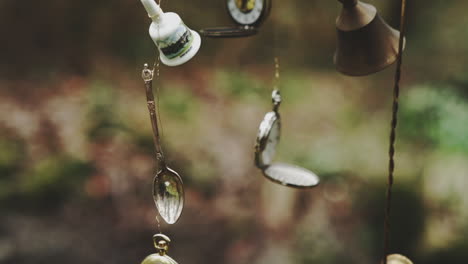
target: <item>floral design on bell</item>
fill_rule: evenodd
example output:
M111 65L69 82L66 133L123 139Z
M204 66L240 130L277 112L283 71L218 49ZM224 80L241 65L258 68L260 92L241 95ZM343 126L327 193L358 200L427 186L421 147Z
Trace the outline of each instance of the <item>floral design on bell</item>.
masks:
M162 234L157 234L153 236L153 239L155 247L158 251L158 253L152 254L148 256L143 260L141 264L179 264L169 256L167 254L169 248L169 244L171 241L168 237Z

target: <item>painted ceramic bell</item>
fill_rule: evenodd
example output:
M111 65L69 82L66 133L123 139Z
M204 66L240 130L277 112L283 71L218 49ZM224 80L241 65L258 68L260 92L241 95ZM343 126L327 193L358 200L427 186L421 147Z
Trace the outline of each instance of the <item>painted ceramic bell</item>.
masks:
M166 256L169 246L169 244L171 241L168 237L162 234L157 234L153 236L153 239L155 247L158 251L158 253L152 254L145 258L141 264L177 264L177 262L167 255Z
M161 60L165 65L172 66L178 66L188 61L196 55L201 45L201 39L198 33L188 28L177 14L170 12L164 13L158 4L153 0L141 0L141 1L153 22L150 27L149 32L152 39L160 51L160 56Z

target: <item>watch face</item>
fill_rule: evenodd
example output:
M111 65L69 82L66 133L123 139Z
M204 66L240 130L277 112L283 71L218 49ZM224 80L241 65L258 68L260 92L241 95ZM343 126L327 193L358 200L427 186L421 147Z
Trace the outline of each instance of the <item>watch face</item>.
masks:
M229 13L234 20L239 24L244 25L249 25L260 24L264 15L268 10L270 6L267 6L267 2L272 0L227 0L227 5Z
M262 168L271 164L276 152L276 146L279 142L280 138L280 118L276 112L270 112L266 114L264 119L260 125L259 132L257 139L256 162L258 167Z
M318 185L320 181L318 176L312 172L306 169L297 166L281 163L274 163L263 170L264 175L271 180L275 182L283 185L288 186L299 188L307 188L314 187Z

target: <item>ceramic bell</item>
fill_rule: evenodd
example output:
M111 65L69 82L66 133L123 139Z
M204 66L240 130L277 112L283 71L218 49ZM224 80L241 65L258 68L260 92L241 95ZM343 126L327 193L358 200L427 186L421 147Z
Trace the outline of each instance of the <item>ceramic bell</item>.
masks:
M158 4L153 0L141 0L141 1L153 22L150 27L149 32L150 36L160 51L160 59L165 65L172 66L178 66L188 61L196 55L201 45L201 39L198 33L188 28L177 14L170 12L164 13Z
M162 234L157 234L153 236L153 239L155 247L158 251L158 253L152 254L145 258L141 264L178 264L177 262L167 255L166 255L169 247L169 243L172 241L168 237Z

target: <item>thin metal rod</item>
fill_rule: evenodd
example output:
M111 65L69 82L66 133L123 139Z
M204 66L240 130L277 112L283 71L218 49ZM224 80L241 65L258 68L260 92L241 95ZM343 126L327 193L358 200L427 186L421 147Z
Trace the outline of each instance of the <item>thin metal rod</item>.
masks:
M349 8L353 7L357 4L358 0L337 0L342 3L345 8Z
M159 129L159 125L158 117L156 111L156 105L155 101L152 87L154 71L149 69L146 63L142 72L142 77L144 81L145 85L147 104L150 116L151 124L152 124L153 136L154 144L156 152L156 156L159 168L161 169L166 166L165 161L164 155L162 150Z
M401 69L403 58L403 52L405 40L406 26L406 0L401 0L400 32L398 53L395 76L394 81L392 114L390 138L389 151L388 183L387 185L384 227L383 264L387 264L387 256L389 253L390 227L390 219L392 195L392 189L394 181L395 160L394 159L395 153L396 131L398 123L399 97L400 91Z

